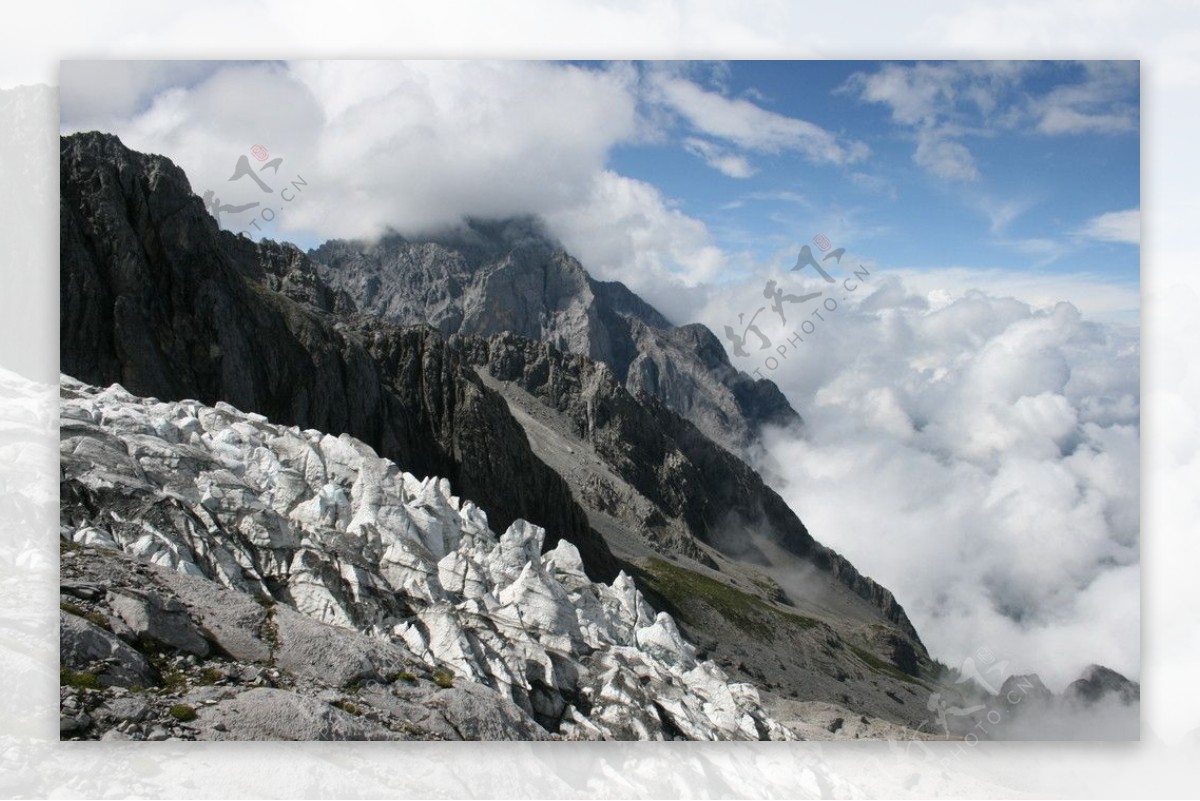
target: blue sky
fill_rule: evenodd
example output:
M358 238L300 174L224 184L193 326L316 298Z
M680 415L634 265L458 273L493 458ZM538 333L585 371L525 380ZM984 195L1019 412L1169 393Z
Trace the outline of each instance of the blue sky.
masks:
M708 166L682 143L704 132L683 119L662 142L625 144L614 149L610 165L619 172L655 184L687 214L703 221L723 248L760 263L784 258L780 254L819 231L890 266L911 268L956 267L1091 273L1121 281L1138 281L1139 266L1137 242L1110 241L1087 235L1088 224L1102 215L1140 208L1137 64L1133 64L1107 97L1098 97L1091 109L1096 117L1120 108L1123 115L1102 122L1076 121L1076 129L1046 134L1031 111L1023 120L1014 109L1055 92L1089 85L1085 66L1067 63L1024 64L1021 74L990 88L996 108L984 115L961 95L972 90L970 79L946 79L953 97L940 99L939 119L912 125L895 121L889 102L863 99L862 76L878 75L884 65L877 62L727 62L720 65L692 65L690 79L727 97L746 99L775 114L808 121L842 138L864 142L870 153L852 163L816 163L804 151L746 152L751 175L735 177ZM938 174L913 160L918 131L953 126L972 129L951 139L969 149L977 173L968 179ZM913 63L895 62L894 66L909 70Z

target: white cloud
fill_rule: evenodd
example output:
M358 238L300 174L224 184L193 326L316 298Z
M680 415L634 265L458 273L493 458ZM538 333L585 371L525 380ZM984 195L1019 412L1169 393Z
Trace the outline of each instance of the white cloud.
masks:
M1102 214L1089 220L1078 232L1081 237L1100 241L1139 244L1140 240L1141 222L1139 208Z
M1067 63L981 61L906 64L885 64L873 73L855 73L839 90L857 95L861 100L888 106L893 122L916 140L915 162L933 175L951 181L973 181L980 175L971 151L962 140L998 129L1032 130L1045 135L1118 134L1137 130L1137 62L1107 61ZM1056 81L1051 89L1042 91L1024 79L1035 72L1073 70L1081 73L1076 80Z
M712 281L727 265L727 257L713 242L707 228L700 222L671 207L658 189L648 183L605 170L595 176L583 201L569 207L547 213L546 221L568 250L585 264L594 276L623 282L670 318L678 320L690 319L693 300L702 290L701 285Z
M1092 133L1110 134L1136 131L1138 124L1138 107L1133 98L1139 84L1138 65L1136 61L1083 61L1084 79L1078 82L1055 87L1043 96L1031 99L1030 106L1037 120L1036 127L1039 132L1051 135L1062 135Z
M991 233L995 234L1002 233L1008 226L1032 207L1034 203L1027 199L1011 199L1003 200L987 195L980 195L972 203L988 217Z
M1019 80L1026 67L1014 62L951 62L947 63L922 63L910 66L886 64L873 73L855 73L838 91L856 93L863 101L885 105L890 109L893 122L912 133L916 141L914 162L937 177L952 181L974 181L980 177L973 155L960 140L979 119L987 119L995 112L1005 91Z
M79 120L123 120L142 110L142 105L157 92L171 86L192 84L221 68L222 61L189 61L167 62L141 61L83 61L63 60L60 73L60 100L64 124L72 124Z
M1136 328L1091 322L1071 303L1032 305L1018 299L962 289L928 275L924 287L874 267L863 296L837 292L838 308L822 321L796 309L786 330L769 308L759 320L777 345L806 318L818 324L774 371L763 369L763 356L734 360L742 369L758 369L778 383L806 421L802 439L781 431L768 443L782 493L817 538L843 552L856 566L895 592L935 656L953 665L987 645L1016 672L1036 671L1059 689L1089 662L1100 662L1135 678L1139 673L1139 348ZM705 311L706 322L718 325L763 305L757 284L723 292ZM804 285L810 292L826 288L817 278ZM796 274L779 273L775 278L796 283Z
M1037 270L1017 270L992 268L943 267L923 268L910 269L894 268L888 270L888 275L900 278L909 292L928 299L935 306L975 290L996 298L1014 298L1036 309L1052 309L1059 300L1068 299L1089 319L1120 325L1137 325L1140 302L1139 285L1135 282L1117 282L1099 275L1084 273L1056 273Z
M861 172L853 172L850 176L853 183L866 191L884 196L893 201L897 199L898 195L895 185L888 179L880 175Z
M650 86L660 100L680 113L697 130L712 137L719 138L749 150L766 153L797 152L816 163L846 164L862 160L869 152L865 144L855 141L842 141L832 133L808 121L771 112L745 99L733 99L704 89L685 78L658 71L649 77Z
M712 142L693 137L689 137L684 140L684 146L688 151L704 160L708 165L730 177L739 178L748 178L754 175L757 171L744 156L731 153Z
M998 240L997 244L1010 248L1023 255L1031 257L1033 266L1040 267L1051 264L1070 251L1070 247L1064 242L1050 238L1034 238Z
M369 237L389 226L411 232L452 223L467 215L541 214L586 201L593 180L614 145L634 135L636 127L635 77L627 67L592 69L540 62L300 62L292 64L234 64L223 66L194 85L155 93L146 108L112 127L131 148L168 155L185 169L197 193L214 188L226 203L263 199L253 185L228 183L236 158L258 142L285 160L280 174L301 175L309 183L301 198L278 213L278 233L315 232L327 237ZM69 129L89 128L91 105L68 107Z
M1038 130L1047 134L1112 133L1134 130L1136 123L1132 116L1121 114L1087 114L1072 108L1050 107L1044 110L1038 124Z
M929 131L922 131L917 138L917 147L912 158L917 165L941 178L956 181L976 181L980 176L973 157L968 148L959 142L938 135Z
M638 115L639 81L635 68L617 63L598 70L545 62L352 62L242 63L209 65L185 86L167 88L177 72L157 74L153 65L115 71L100 68L101 81L91 80L86 63L64 76L82 88L64 90L64 126L68 131L98 127L115 132L133 149L167 155L185 170L197 195L212 189L224 204L274 200L279 213L272 224L260 223L270 237L315 242L329 237L370 238L388 227L412 234L456 223L466 216L539 215L598 278L624 280L667 313L684 313L688 288L712 279L727 260L704 224L679 210L654 187L604 168L613 146L645 136L647 122ZM263 143L273 156L284 157L277 183L301 177L308 185L285 207L246 180L228 182L237 158ZM693 137L687 146L725 173L739 177L753 172L747 160L712 142ZM223 216L222 224L234 231L245 228L257 210ZM91 95L93 84L120 83L106 98Z

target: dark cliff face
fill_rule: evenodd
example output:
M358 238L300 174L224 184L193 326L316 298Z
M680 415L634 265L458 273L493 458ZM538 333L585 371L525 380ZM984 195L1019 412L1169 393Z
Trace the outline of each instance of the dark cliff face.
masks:
M733 368L718 338L699 324L677 327L619 282L598 282L534 221L521 218L494 222L470 221L460 229L415 241L393 234L373 243L332 240L309 254L328 285L347 294L364 313L397 324L430 324L442 333L487 336L508 331L606 364L629 391L649 393L695 424L708 437L736 454L742 454L766 425L789 425L801 422L777 387L767 380L755 380Z
M130 152L113 136L93 133L64 137L61 143L61 371L91 384L120 383L133 393L167 400L193 398L210 404L220 400L284 423L355 436L417 475L441 475L488 513L494 527L503 529L519 516L548 529L547 548L562 538L577 544L592 578L611 580L617 565L604 541L591 528L564 481L533 455L525 436L500 397L485 387L432 330L366 323L349 332L332 313L347 314L353 309L349 298L322 283L303 254L290 246L252 243L219 230L178 168L164 158Z

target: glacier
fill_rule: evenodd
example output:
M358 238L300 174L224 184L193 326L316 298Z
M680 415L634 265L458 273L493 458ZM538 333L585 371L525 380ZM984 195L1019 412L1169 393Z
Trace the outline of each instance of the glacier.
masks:
M64 375L61 380L61 456L63 479L110 501L94 508L64 500L60 535L71 545L113 549L171 571L286 605L311 620L405 648L419 661L511 700L556 739L790 740L797 736L768 715L753 685L732 681L716 663L699 659L668 613L655 611L625 572L608 585L588 579L576 546L564 540L543 554L544 529L520 519L499 535L490 529L483 509L453 494L449 480L416 477L353 437L278 425L219 401L211 407L194 400L171 402L133 396L118 385L96 388Z

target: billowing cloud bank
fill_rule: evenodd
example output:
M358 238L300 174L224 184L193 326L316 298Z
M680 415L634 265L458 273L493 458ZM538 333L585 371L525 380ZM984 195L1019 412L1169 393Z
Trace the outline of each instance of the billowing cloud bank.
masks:
M1090 662L1100 662L1132 677L1139 675L1139 344L1138 330L1087 321L1069 302L1043 307L983 292L919 292L882 269L872 271L851 295L841 284L824 295L838 302L832 313L815 301L787 309L790 324L785 327L754 285L705 309L713 327L768 304L759 320L773 347L762 350L752 334L739 366L777 381L807 421L803 432L776 431L767 442L775 484L815 534L896 592L934 655L955 667L979 648L990 648L1014 672L1037 672L1059 689ZM795 273L775 276L781 286L798 286ZM822 281L810 281L804 291L822 291Z

